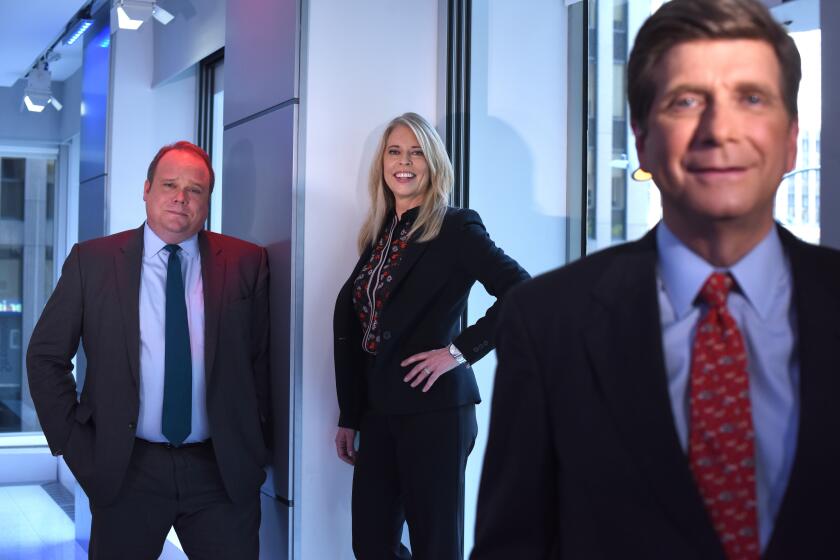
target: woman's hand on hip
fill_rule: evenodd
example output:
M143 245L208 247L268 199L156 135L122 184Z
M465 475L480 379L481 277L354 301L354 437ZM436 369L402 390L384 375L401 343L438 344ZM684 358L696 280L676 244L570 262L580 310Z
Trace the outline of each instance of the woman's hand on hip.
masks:
M427 392L437 380L440 376L459 365L455 359L449 352L446 347L416 354L402 361L400 365L404 367L414 364L414 366L404 378L403 382L410 382L413 388L418 386L425 381L422 391Z
M343 461L351 465L355 465L357 454L355 447L355 440L356 430L349 428L339 427L335 439L335 443L338 457Z

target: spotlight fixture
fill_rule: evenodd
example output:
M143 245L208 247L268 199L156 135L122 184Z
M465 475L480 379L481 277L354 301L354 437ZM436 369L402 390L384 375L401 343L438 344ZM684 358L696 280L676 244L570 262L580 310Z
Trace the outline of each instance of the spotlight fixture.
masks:
M111 13L111 28L134 30L138 29L149 17L153 17L161 23L167 25L175 17L169 12L157 5L157 0L114 0Z
M63 106L57 99L52 96L51 89L51 74L48 68L48 64L44 59L27 74L27 84L24 90L23 104L29 112L42 112L49 103L58 111L62 110Z

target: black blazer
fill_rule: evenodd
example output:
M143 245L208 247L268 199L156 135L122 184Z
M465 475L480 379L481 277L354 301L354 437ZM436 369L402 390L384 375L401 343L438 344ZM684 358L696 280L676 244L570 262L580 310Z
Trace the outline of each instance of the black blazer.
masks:
M75 245L64 263L62 275L33 332L27 354L27 368L31 392L41 424L53 454L63 454L68 465L94 504L105 505L117 497L132 452L139 407L140 345L139 320L139 297L143 242L143 227ZM268 270L265 250L249 243L210 232L200 232L198 238L204 295L206 399L209 426L217 461L229 496L235 501L253 497L262 483L267 456L262 430L268 416ZM87 362L84 386L78 403L71 361L82 338Z
M609 249L530 281L509 294L502 315L490 431L480 490L473 560L566 558L571 559L724 559L724 554L692 477L687 459L678 442L667 387L656 286L656 244L653 231L639 241ZM800 425L792 472L764 559L824 558L840 556L836 534L840 521L840 437L840 354L837 350L840 339L840 252L805 244L780 227L779 232L792 266L800 372Z
M394 275L391 295L380 316L381 338L370 377L376 402L388 404L380 412L392 414L415 413L480 402L479 392L472 369L464 363L440 377L426 394L401 380L411 368L399 366L402 360L416 353L444 347L453 341L469 363L474 363L493 349L500 299L514 285L528 278L528 274L492 242L476 211L448 207L440 234L430 242L410 242ZM361 417L368 407L365 378L365 370L369 356L362 348L362 328L352 303L353 283L360 269L370 258L370 247L361 256L351 275L338 294L334 316L334 352L337 393L340 411L339 426L358 428ZM459 321L465 309L470 289L477 279L497 300L475 324L459 332Z

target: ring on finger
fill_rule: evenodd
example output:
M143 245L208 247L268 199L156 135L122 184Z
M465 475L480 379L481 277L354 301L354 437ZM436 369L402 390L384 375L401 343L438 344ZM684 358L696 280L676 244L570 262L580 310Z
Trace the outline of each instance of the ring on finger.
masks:
M423 371L426 375L428 375L432 372L426 367L425 368L424 366Z

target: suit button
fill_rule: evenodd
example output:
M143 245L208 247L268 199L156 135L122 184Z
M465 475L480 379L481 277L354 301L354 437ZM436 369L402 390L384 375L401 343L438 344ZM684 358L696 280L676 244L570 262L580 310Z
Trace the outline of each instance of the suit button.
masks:
M473 346L473 351L475 352L479 352L481 349L481 347L479 346L475 346L474 348Z
M132 422L131 421L128 425L128 429L130 430L134 430L136 427L136 423Z
M385 340L389 340L391 337L391 332L386 330L387 331L383 331L382 335L382 339Z

